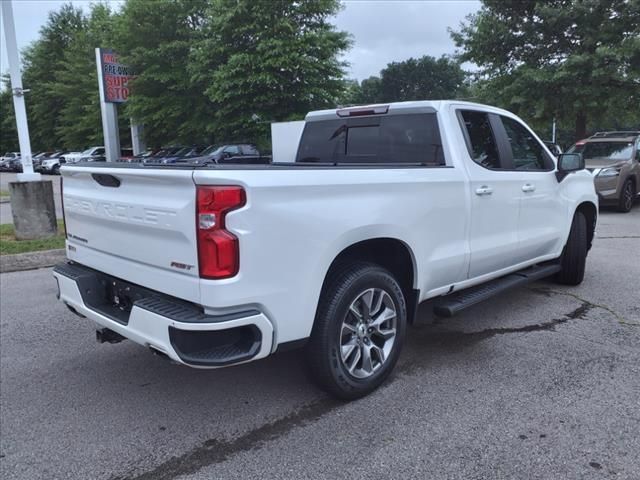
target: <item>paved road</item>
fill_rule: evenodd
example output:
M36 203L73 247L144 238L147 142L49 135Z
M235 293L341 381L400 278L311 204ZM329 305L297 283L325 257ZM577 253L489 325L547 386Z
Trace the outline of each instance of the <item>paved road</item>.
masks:
M51 180L53 184L54 200L56 207L56 214L58 218L62 218L62 213L60 201L60 176L54 175L42 175L42 180ZM9 223L13 223L13 221L10 203L2 203L0 206L0 224ZM13 182L17 180L16 175L18 174L3 172L0 175L0 190L9 191L9 182Z
M584 283L575 289L542 282L510 293L451 320L413 327L396 372L386 386L365 399L345 405L332 400L308 383L299 353L292 352L243 366L215 371L200 371L172 365L129 342L116 345L96 345L91 325L71 314L54 299L55 290L49 269L1 275L1 426L0 461L3 479L75 479L134 480L375 478L476 479L640 479L640 318L640 206L628 215L604 211Z

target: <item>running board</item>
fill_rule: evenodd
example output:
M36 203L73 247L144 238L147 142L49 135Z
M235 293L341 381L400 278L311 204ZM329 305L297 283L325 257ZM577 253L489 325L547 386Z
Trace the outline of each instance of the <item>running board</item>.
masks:
M443 317L451 317L463 310L468 308L501 293L516 287L548 277L556 273L561 269L560 264L556 263L550 264L538 265L505 276L481 285L462 290L460 292L445 296L435 304L433 310L436 315Z

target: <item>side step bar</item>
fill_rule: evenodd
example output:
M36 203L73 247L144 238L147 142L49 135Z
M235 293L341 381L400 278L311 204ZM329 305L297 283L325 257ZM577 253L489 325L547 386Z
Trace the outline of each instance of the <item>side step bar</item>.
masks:
M463 310L503 292L552 275L561 270L560 264L556 263L533 266L532 267L510 274L487 283L445 296L435 304L433 309L435 314L442 317L451 317Z

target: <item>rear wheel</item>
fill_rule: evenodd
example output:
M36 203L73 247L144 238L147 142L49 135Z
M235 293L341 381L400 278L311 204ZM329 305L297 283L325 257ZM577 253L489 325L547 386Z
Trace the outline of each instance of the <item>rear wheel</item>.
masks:
M622 189L617 208L619 212L627 213L632 209L634 202L636 194L635 187L633 182L629 177L624 183Z
M587 246L587 224L585 215L580 212L576 212L574 216L568 240L563 252L561 259L561 269L556 278L559 283L570 285L578 285L583 281L588 247Z
M308 362L314 378L321 387L342 399L354 399L366 395L383 383L397 362L404 339L407 317L405 300L399 284L388 271L374 264L354 263L340 269L330 277L323 291L307 351Z

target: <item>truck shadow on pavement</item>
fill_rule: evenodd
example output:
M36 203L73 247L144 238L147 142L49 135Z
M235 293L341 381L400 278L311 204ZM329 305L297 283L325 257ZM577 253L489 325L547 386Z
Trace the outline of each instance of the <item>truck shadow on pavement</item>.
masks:
M332 399L310 385L305 374L303 353L298 351L279 354L255 364L209 372L195 371L182 367L177 367L178 372L172 374L172 383L179 381L181 396L188 396L195 390L200 390L205 380L205 390L215 392L217 399L213 402L236 402L244 397L249 390L260 390L268 399L277 391L290 397L292 392L300 394L301 406L295 411L251 429L246 433L227 439L223 437L210 438L183 454L170 458L151 469L143 472L132 470L129 474L113 476L111 480L145 480L150 479L167 480L194 473L205 467L221 463L242 452L260 448L268 442L285 435L292 430L317 421L326 415L346 405L342 402ZM500 335L553 331L559 326L572 321L584 319L589 312L600 306L581 299L571 298L571 310L552 319L516 326L490 327L475 331L467 331L447 328L449 320L435 318L430 324L419 323L409 329L405 349L396 370L381 390L385 390L402 378L416 374L433 364L438 357L464 355L478 343ZM550 298L566 294L551 290L547 285L538 285L533 288L522 289L514 294L520 297L543 296ZM497 316L506 316L513 303L507 298L499 301L491 307ZM224 385L224 392L214 386L206 386L206 379L218 386ZM484 325L490 322L482 321Z

